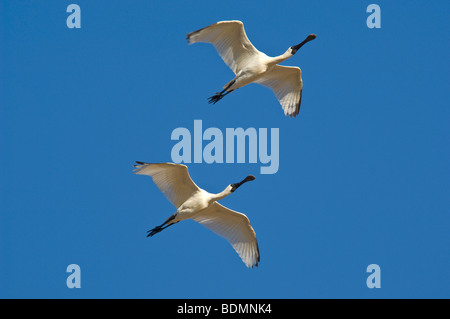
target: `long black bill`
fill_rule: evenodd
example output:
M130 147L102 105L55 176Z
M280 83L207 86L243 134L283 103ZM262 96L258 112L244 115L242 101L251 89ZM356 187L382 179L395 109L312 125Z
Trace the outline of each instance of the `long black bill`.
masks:
M245 178L245 179L238 183L232 184L231 183L232 190L231 188L231 192L233 192L239 187L243 184L249 181L251 181L255 180L255 177L252 175L250 175Z
M314 34L310 34L306 39L299 44L291 47L292 53L293 54L294 54L305 44L310 41L315 39L317 36Z

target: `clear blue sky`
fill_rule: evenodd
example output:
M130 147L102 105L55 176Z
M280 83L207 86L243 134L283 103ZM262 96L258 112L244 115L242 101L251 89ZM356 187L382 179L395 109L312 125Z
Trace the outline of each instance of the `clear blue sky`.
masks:
M449 1L229 1L225 2L116 1L0 1L0 297L35 298L450 298L450 179L449 38ZM133 161L160 162L171 161L171 132L179 126L193 130L194 119L202 120L203 128L280 128L280 169L275 175L260 175L260 164L187 164L192 177L199 186L214 193L252 173L257 178L221 203L248 216L257 234L261 255L260 267L248 270L228 243L192 220L180 223L149 239L145 233L176 211L148 177L131 174ZM242 20L252 44L270 56L278 55L313 32L318 36L284 64L302 67L304 86L302 106L298 118L286 118L271 90L254 84L234 92L212 107L206 99L234 77L210 44L186 45L185 34L220 20ZM66 266L75 263L81 267L81 289L66 288ZM366 285L366 266L377 263L381 268L381 289L370 289ZM381 6L381 29L368 29L366 7L372 2ZM71 2L81 6L81 29L68 29L66 8Z

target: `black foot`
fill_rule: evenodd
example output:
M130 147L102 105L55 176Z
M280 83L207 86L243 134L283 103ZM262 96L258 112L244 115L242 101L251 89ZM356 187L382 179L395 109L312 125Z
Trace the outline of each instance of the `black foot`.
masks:
M177 216L177 213L176 213L172 215L161 225L157 226L154 228L146 232L149 233L146 237L150 237L158 233L164 229L168 227L177 223L178 222L167 224L171 221Z
M165 227L158 226L146 232L150 234L147 235L147 237L151 237L156 234L163 230Z
M208 98L209 102L209 104L213 104L217 103L220 99L222 99L224 95L220 93L217 93L213 96Z

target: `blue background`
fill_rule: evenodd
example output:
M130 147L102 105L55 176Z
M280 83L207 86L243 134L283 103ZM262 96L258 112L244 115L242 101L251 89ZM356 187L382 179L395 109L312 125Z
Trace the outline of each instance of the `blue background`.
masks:
M450 223L449 43L448 1L266 1L244 2L96 1L76 0L81 9L81 30L66 27L68 1L1 1L0 75L0 298L450 298ZM220 203L248 215L258 237L261 254L260 267L248 270L228 243L193 221L182 222L149 239L145 231L161 223L176 210L148 177L131 174L133 161L171 162L171 132L179 126L193 130L194 119L203 120L203 128L280 128L280 167L277 175L259 175L260 164L188 164L191 176L200 187L214 193L252 173L257 179ZM298 118L286 118L272 91L255 83L234 92L212 107L206 99L234 77L210 44L186 45L185 34L218 21L234 19L243 20L249 40L260 50L271 56L278 56L313 32L319 36L282 64L302 67L304 85L302 106ZM81 289L66 288L66 267L73 262L81 267ZM381 29L368 29L366 7L372 2L381 6ZM381 289L368 289L366 267L373 262L381 267Z

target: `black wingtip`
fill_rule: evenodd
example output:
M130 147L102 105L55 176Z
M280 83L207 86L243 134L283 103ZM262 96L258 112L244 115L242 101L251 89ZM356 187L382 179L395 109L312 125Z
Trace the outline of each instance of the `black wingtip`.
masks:
M139 168L143 165L147 165L148 163L143 162L139 161L135 161L136 164L132 166L138 168Z

